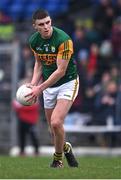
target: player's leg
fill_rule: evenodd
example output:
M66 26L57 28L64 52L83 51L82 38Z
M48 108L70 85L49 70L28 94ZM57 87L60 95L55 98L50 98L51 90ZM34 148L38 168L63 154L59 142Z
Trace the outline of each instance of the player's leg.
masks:
M63 144L65 137L64 127L63 126L64 120L69 110L72 105L72 101L67 100L63 99L59 99L57 102L55 109L53 111L51 118L51 126L53 130L54 136L58 138L56 139L55 137L55 145L56 143L55 147L57 152L60 152L58 151L62 152L63 150L63 146L62 142Z
M48 125L51 138L51 143L54 144L54 140L53 129L52 131L50 120L51 122L51 114L52 116L53 109L45 109L45 115Z
M56 99L58 91L58 88L47 88L47 89L43 91L44 104L45 114L46 119L48 124L50 133L52 137L52 144L53 142L53 134L50 121L51 121L51 116L54 108L56 104L57 99L56 101Z
M73 150L67 144L67 142L64 146L65 134L63 126L63 125L65 117L67 114L74 100L77 95L79 86L78 79L75 79L56 88L48 88L48 89L44 91L44 104L46 117L51 128L53 136L54 142L55 147L54 160L51 167L61 167L63 166L62 161L62 157L63 149L64 147L64 153L69 151L69 156L70 158L70 153L71 151L71 155L73 155L71 150L69 149ZM66 156L68 159L66 160L71 159ZM71 167L71 165L69 162L68 163ZM76 167L78 166L74 166L72 167Z
M53 112L53 107L52 109L46 108L45 110L45 114L47 122L49 127L49 131L51 135L52 144L54 144L53 133L51 126L51 122L50 124L52 112Z
M58 99L61 99L59 100L64 99L69 100L73 103L78 93L79 85L79 80L78 78L62 85L60 88L59 94L58 95ZM73 153L71 144L67 142L65 142L64 145L63 149L64 151L65 156L67 160L69 166L72 167L78 167L78 163Z
M52 113L51 118L51 127L53 132L54 138L55 151L54 155L54 159L52 164L51 167L58 167L58 166L60 162L60 167L64 166L63 165L62 160L64 143L65 141L65 133L63 125L65 117L67 114L69 110L72 105L73 102L69 100L63 99L59 99L57 102L57 103Z
M55 146L54 139L55 141L54 135L53 128L52 130L51 123L51 117L54 109L47 109L46 107L45 111L45 115L48 123L51 136L52 141L52 145L53 143ZM62 153L55 154L54 152L54 159L51 165L50 166L55 168L59 168L63 167L62 158Z

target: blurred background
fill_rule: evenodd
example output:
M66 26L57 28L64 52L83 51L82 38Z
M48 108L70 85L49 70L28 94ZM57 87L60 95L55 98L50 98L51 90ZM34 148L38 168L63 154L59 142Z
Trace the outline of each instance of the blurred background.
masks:
M20 84L25 83L30 81L34 64L34 58L28 44L28 39L33 32L32 22L31 18L34 11L39 8L44 8L48 10L53 20L53 25L54 25L62 29L72 37L74 43L75 53L75 62L76 62L80 79L80 86L79 93L68 115L65 120L65 127L67 139L69 141L73 144L75 153L79 155L88 154L121 155L121 0L38 0L4 0L0 2L0 154L4 155L6 154L14 156L16 155L35 154L51 153L53 147L51 143L51 139L44 114L42 97L40 97L39 102L33 107L23 107L15 101L15 96L17 88Z

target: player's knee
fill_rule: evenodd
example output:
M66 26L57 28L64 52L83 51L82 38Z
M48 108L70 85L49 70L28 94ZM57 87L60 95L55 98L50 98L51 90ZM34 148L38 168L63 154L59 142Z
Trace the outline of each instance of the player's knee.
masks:
M52 126L53 130L56 130L60 128L61 124L59 121L52 121L51 124L51 128Z

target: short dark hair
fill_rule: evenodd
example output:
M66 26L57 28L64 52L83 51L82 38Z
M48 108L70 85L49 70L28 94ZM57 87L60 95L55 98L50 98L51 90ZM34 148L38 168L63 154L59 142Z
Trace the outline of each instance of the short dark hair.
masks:
M48 11L47 11L43 9L39 9L37 10L33 13L32 20L34 21L38 19L42 19L48 17L46 16L50 16L49 15Z

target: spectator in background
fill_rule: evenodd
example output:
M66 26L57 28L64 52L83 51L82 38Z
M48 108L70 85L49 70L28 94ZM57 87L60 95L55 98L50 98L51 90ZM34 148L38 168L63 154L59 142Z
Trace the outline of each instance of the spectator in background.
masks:
M117 98L119 98L118 95L118 86L115 81L110 80L105 88L105 92L104 90L99 92L96 98L95 103L96 114L95 119L95 124L102 125L107 125L109 128L113 126L114 125L119 125L119 119L117 119ZM104 145L104 144L109 146L112 147L116 146L117 142L117 137L118 137L116 133L114 132L110 132L112 133L102 135L102 138L100 139L100 143ZM107 144L105 140L105 139L108 138L107 141L108 139ZM120 98L121 100L121 95Z
M5 14L0 10L0 24L10 24L12 21L10 17Z
M93 120L92 125L94 122L94 124L98 122L95 122L95 119L97 119L96 115L97 113L97 108L95 108L95 102L97 98L98 94L105 92L105 90L107 86L108 82L109 83L111 79L110 73L106 71L107 72L104 72L101 78L101 80L97 81L97 77L96 80L95 80L94 76L90 82L89 81L86 87L85 94L86 92L86 97L84 102L85 102L87 108L85 109L88 109L91 114L93 118Z
M120 82L120 70L119 72L120 67L118 67L114 65L114 66L111 67L110 70L111 79L117 83L118 85Z
M82 102L81 101L82 107L79 107L83 110L85 95L86 80L87 72L88 55L88 51L83 49L79 51L78 56L77 66L79 77L80 86L79 93L80 99Z
M14 36L15 28L11 18L3 12L0 10L0 41L2 42L6 41L10 41L13 40Z
M115 9L111 1L112 0L100 0L100 2L94 10L94 17L93 15L94 26L100 33L102 37L102 39L106 39L110 37L110 34L112 26L113 21L115 17Z
M100 79L102 75L105 71L109 71L111 67L115 62L115 60L113 56L112 50L112 46L110 41L109 40L105 40L104 42L103 40L99 49L99 55L97 63L97 75Z
M58 17L59 18L55 20L58 20L56 22L56 26L61 28L61 29L67 33L72 37L72 35L74 31L74 25L73 18L70 16L72 16L71 12L67 11L68 12L65 12L59 15Z
M31 52L29 47L25 44L21 47L21 57L19 61L18 68L18 75L20 80L26 77L28 72L28 69L33 69L34 64L34 60L33 60Z
M107 85L111 80L111 76L109 72L110 71L105 71L102 75L101 79L97 85L96 84L95 89L97 93L100 92L104 92L106 89Z
M116 61L119 66L121 59L121 16L117 17L117 18L114 22L112 29L112 33L111 40L112 44L113 52L115 59L115 63Z
M78 73L80 78L79 79L80 83L79 92L77 98L76 98L74 103L71 109L71 112L76 111L80 112L83 111L83 104L85 92L85 88L87 68L88 58L88 54L89 44L86 38L86 33L85 28L81 26L81 28L78 24L75 29L73 39L74 37L75 54L75 60L77 65Z
M116 17L121 16L121 0L116 0L115 10L116 12L116 16L118 16Z
M89 48L89 43L87 39L86 38L86 31L85 27L78 25L77 26L76 24L75 29L73 36L74 45L75 51L75 59L78 60L79 55L78 57L79 51L84 50L88 50Z
M90 47L89 58L89 59L87 67L88 74L95 74L97 70L97 63L99 56L99 48L97 44L96 43L92 43Z
M118 92L118 87L115 81L109 81L107 85L103 91L99 91L99 93L97 95L95 102L95 108L97 111L97 115L96 113L97 119L96 117L97 121L97 124L104 125L106 125L108 122L108 118L111 117L112 119L112 124L115 124L116 116L116 103Z
M27 141L27 137L29 134L30 139L32 142L33 146L35 150L35 155L38 155L39 151L39 144L37 134L37 130L36 126L39 119L40 114L39 113L39 109L40 105L37 103L34 104L30 106L24 106L20 104L20 103L15 100L13 102L13 109L15 110L18 120L18 135L20 147L20 155L25 155L25 152L24 152Z
M119 88L117 97L117 101L116 112L116 120L115 124L117 125L121 125L121 84L119 84Z
M84 102L85 108L88 113L93 113L94 107L95 92L94 87L98 82L98 77L96 76L97 70L97 64L99 53L99 49L97 45L98 44L93 43L90 47L89 57L88 58L87 65L87 69L85 83L85 98Z

